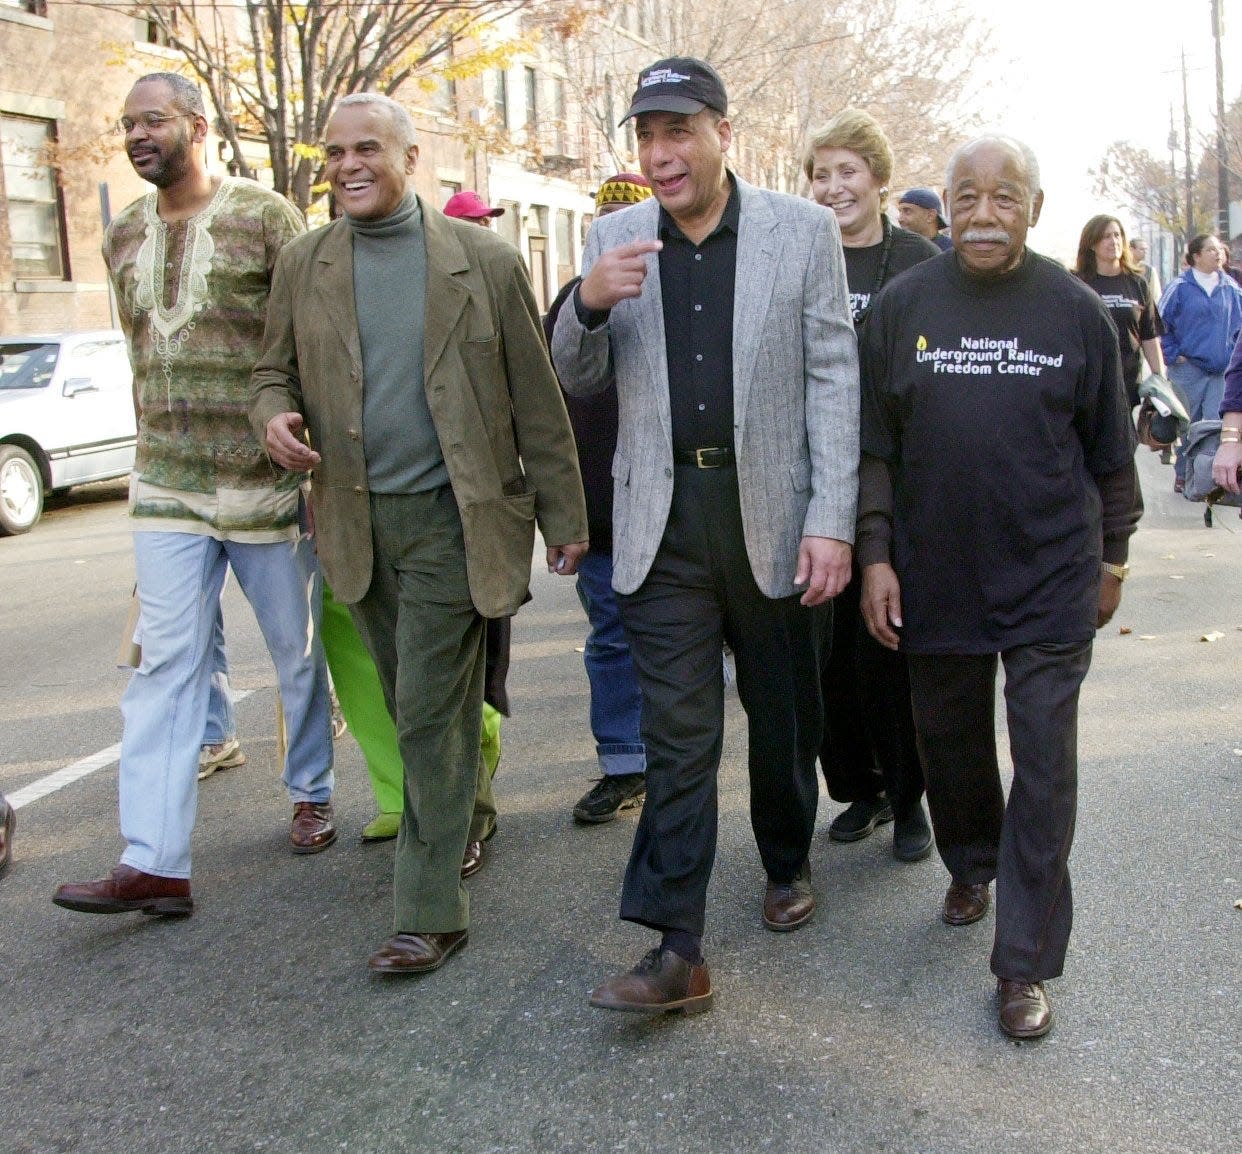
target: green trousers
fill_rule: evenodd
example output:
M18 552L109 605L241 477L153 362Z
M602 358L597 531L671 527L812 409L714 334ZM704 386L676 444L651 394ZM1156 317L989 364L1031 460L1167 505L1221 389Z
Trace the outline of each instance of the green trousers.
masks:
M402 818L395 849L394 932L446 933L468 928L469 898L459 873L467 841L487 836L496 816L490 777L481 753L484 673L484 620L473 607L467 579L461 520L450 486L423 493L370 495L374 557L371 587L349 611L374 661L383 694L395 722L403 772ZM486 819L475 812L482 805Z
M375 664L346 606L335 601L325 581L321 635L336 694L349 729L363 752L378 810L383 813L401 813L403 806L403 769L396 728L389 711ZM486 779L494 776L500 757L502 715L485 700L483 707L481 752L486 775L480 773L470 840L483 840L495 829L494 807L488 812L490 790Z

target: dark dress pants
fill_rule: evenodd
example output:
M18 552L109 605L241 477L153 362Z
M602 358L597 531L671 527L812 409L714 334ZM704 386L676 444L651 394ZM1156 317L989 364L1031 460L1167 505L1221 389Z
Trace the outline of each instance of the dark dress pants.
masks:
M996 930L990 967L998 977L1030 983L1061 975L1072 923L1072 898L1068 863L1075 825L1077 790L1077 712L1080 687L1090 665L1092 645L1088 642L1018 646L1001 652L1009 740L1014 772L1007 805L997 763L994 710L996 655L908 655L915 724L926 773L929 809L939 852L953 879L966 885L996 881Z
M751 821L764 868L773 881L790 882L807 857L814 828L818 790L815 767L822 720L817 677L824 611L801 607L797 596L768 599L756 585L746 552L735 470L678 466L669 521L650 572L637 591L617 597L643 697L642 733L647 755L647 791L623 885L621 917L660 930L682 930L702 937L707 887L717 840L717 773L721 756L724 721L722 647L726 640L734 651L739 697L747 715Z
M821 683L824 702L824 729L819 758L830 798L841 803L869 800L884 791L898 815L911 809L922 798L924 784L910 704L910 687L905 655L882 647L867 631L860 609L861 574L856 566L849 584L833 601L832 640L821 658Z
M452 932L469 926L469 902L459 874L481 782L480 753L485 657L485 621L475 610L468 585L461 518L450 486L413 494L371 494L374 561L371 585L362 600L349 608L374 661L395 723L404 770L404 808L395 850L394 932ZM489 776L484 772L486 801L494 815Z

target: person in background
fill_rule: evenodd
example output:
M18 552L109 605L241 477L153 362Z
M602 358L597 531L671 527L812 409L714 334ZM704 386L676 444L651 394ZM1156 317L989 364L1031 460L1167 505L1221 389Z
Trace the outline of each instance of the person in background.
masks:
M1166 376L1160 341L1164 331L1157 308L1146 281L1131 261L1124 227L1116 217L1102 214L1091 217L1081 232L1074 273L1101 297L1118 330L1124 384L1131 409L1139 403L1138 386L1142 376L1142 362L1145 358L1151 373Z
M850 584L832 601L832 644L823 667L824 734L819 760L831 798L848 806L829 826L829 838L840 843L865 839L880 824L894 821L893 856L912 863L930 855L933 835L921 802L924 786L911 713L905 657L878 644L866 630L859 611L861 579L856 567ZM876 293L889 281L940 252L927 238L893 225L883 211L894 162L891 147L882 127L865 112L848 108L810 138L803 162L815 201L833 211L840 227L855 329L860 329Z
M234 703L229 678L229 668L223 626L222 606L218 606L217 617L212 637L212 669L207 717L199 759L198 780L203 781L220 771L240 767L246 764L247 758L237 737Z
M1191 423L1218 415L1224 390L1224 374L1242 326L1242 289L1222 271L1224 248L1213 234L1198 234L1188 244L1185 259L1186 269L1167 286L1158 306L1164 329L1162 350L1169 380L1182 391ZM1174 492L1184 490L1186 435L1179 442L1175 471Z
M1233 279L1235 283L1242 285L1242 270L1232 261L1231 246L1222 241L1223 254L1222 265L1222 270L1226 273Z
M490 229L492 220L504 214L506 210L502 207L490 207L475 190L469 189L456 193L447 200L442 211L449 217L466 220Z
M1161 284L1159 275L1155 268L1147 262L1148 249L1146 240L1141 237L1134 236L1129 238L1129 246L1132 265L1137 273L1144 278L1150 291L1150 295L1153 300L1158 302L1161 295Z
M640 806L645 796L646 757L641 732L641 694L612 584L613 459L617 444L618 408L615 380L601 392L587 398L564 394L574 432L587 502L591 546L579 565L577 592L591 627L584 648L584 663L590 687L590 720L601 776L572 809L576 821L593 825L613 820L619 811ZM595 195L596 217L601 218L650 198L651 184L641 175L622 171L603 182ZM562 288L542 322L550 346L559 311L576 289L582 277L574 277Z
M931 188L916 187L907 190L898 201L898 221L902 227L929 240L943 252L952 248L952 239L943 232L947 227L940 198Z

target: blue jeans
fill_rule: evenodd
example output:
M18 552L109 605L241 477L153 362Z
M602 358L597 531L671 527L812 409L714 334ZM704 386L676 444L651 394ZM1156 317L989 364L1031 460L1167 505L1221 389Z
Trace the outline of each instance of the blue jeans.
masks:
M254 611L276 668L286 719L288 750L283 778L293 801L326 802L333 789L331 725L327 673L319 637L321 578L308 540L248 545L194 534L142 531L134 534L142 658L122 698L123 735L119 778L121 831L127 843L121 862L150 874L182 878L190 877L190 843L196 808L198 759L205 732L220 592L230 563Z
M602 772L606 775L644 773L646 768L645 748L640 735L641 695L612 585L611 554L589 552L580 560L576 589L591 626L584 650L584 662L590 685L590 723Z
M222 607L218 607L212 638L212 663L208 711L203 740L203 744L221 744L236 738L236 726L233 701L229 681L229 669L223 628Z
M1167 371L1168 379L1181 389L1185 397L1187 410L1192 424L1197 421L1219 419L1224 387L1224 374L1209 374L1191 362L1168 364ZM1175 469L1176 476L1184 481L1186 469L1185 457L1187 441L1184 434L1179 441Z

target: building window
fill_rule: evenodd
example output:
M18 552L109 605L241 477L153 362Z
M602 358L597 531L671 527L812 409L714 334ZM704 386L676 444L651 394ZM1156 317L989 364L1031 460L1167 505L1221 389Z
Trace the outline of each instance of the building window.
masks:
M7 208L12 254L13 275L15 279L66 279L68 273L63 241L63 207L55 171L47 161L48 146L55 142L54 125L49 121L11 116L0 116L0 159L3 163L4 198Z
M496 232L516 248L520 248L521 240L521 205L517 202L501 199L497 205L505 209L505 213L496 219Z
M502 129L507 129L510 123L509 114L508 75L504 69L497 69L494 75L494 92L493 109L495 118Z
M40 16L46 16L46 0L0 0L0 7L13 8L31 15Z
M140 43L165 47L169 47L169 33L164 24L158 19L137 18L137 25L136 40ZM166 18L168 27L175 33L177 29L177 12L173 10L168 12Z
M524 67L525 116L525 124L528 129L534 129L538 122L537 75L534 69L530 67Z
M461 182L454 182L442 180L439 183L439 206L442 211L450 198L462 190Z
M447 52L439 55L431 65L432 73L430 79L433 86L430 91L432 107L439 113L448 117L455 117L457 108L456 81L445 72L452 67L452 56Z

